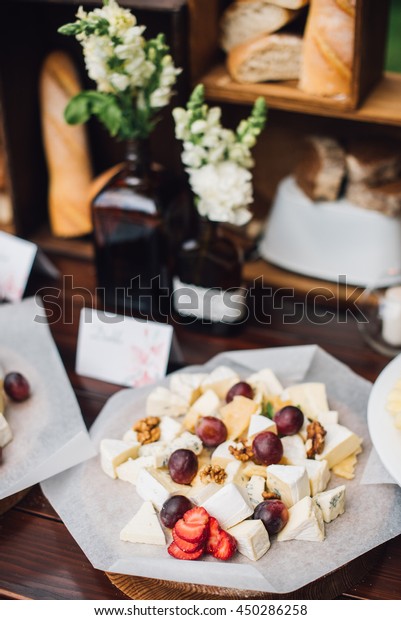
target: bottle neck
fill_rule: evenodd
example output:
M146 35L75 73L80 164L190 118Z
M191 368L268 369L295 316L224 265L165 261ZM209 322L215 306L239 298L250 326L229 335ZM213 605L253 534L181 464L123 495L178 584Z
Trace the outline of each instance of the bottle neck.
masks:
M133 139L126 142L126 164L127 170L131 173L141 176L148 171L150 163L150 152L148 140L137 140Z

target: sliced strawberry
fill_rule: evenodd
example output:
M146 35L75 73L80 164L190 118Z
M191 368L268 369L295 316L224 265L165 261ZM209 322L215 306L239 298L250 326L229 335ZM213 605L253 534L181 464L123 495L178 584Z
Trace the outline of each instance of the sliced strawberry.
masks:
M198 525L199 524L206 525L208 522L210 517L206 510L202 507L194 507L186 512L183 517L184 521L189 524L194 524Z
M217 548L221 531L222 531L217 520L213 517L210 517L209 524L209 534L206 546L206 551L209 553L213 553Z
M172 532L174 541L181 550L187 553L193 553L201 549L204 549L206 540L204 537L201 541L197 542L189 542L179 537L174 528Z
M208 534L208 525L202 524L198 524L186 523L183 518L177 521L174 527L176 534L182 539L192 543L198 543L205 540Z
M197 551L192 553L188 553L180 549L180 547L173 541L168 548L168 553L173 557L177 559L184 560L195 560L201 557L204 551L203 547Z
M237 544L235 538L227 532L221 529L218 542L217 547L213 553L214 557L221 560L227 560L232 557L235 552L237 548Z

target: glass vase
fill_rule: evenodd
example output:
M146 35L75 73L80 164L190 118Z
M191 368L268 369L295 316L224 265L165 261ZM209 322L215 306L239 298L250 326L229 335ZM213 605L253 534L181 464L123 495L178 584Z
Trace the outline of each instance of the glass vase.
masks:
M165 313L169 294L169 274L168 243L166 227L166 210L170 192L161 168L150 162L148 141L131 140L127 143L126 158L122 168L105 186L93 200L92 207L98 288L98 293L104 297L104 305L107 310L137 315L144 318L158 318Z
M244 324L247 317L246 290L243 286L242 277L243 256L241 250L224 233L220 224L201 217L198 221L196 234L182 244L177 258L173 283L173 303L177 320L201 329L221 334L231 333L233 328Z

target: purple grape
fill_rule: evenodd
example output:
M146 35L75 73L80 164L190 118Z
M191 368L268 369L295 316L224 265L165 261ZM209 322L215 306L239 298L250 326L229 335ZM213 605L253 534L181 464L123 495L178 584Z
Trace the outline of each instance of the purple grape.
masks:
M190 484L197 473L198 469L198 461L197 457L193 451L186 449L178 449L171 454L168 463L168 467L170 475L174 482L181 484Z
M281 409L275 413L273 419L276 424L278 432L282 435L293 435L299 432L303 425L304 421L304 416L302 412L298 407L292 406L286 406Z
M231 402L235 396L242 396L249 399L253 399L254 395L253 388L246 382L241 381L233 385L227 393L226 398L227 403Z
M22 402L29 398L30 394L30 386L27 380L21 373L17 372L10 372L5 376L4 381L4 390L8 397L17 402Z
M196 426L195 431L198 436L206 447L215 447L227 440L227 428L222 420L212 416L204 416L199 419Z
M264 525L269 534L275 534L282 530L287 523L289 518L289 513L287 508L281 500L275 499L269 499L271 500L266 500L257 505L254 512L253 519L261 519Z
M188 498L184 496L180 495L175 495L166 500L163 505L160 513L160 517L161 521L164 526L169 528L173 528L177 521L182 518L185 513L192 508L192 504Z
M269 431L266 431L259 433L253 438L252 449L256 460L263 465L269 465L278 463L281 459L283 455L283 446L281 441L276 434Z

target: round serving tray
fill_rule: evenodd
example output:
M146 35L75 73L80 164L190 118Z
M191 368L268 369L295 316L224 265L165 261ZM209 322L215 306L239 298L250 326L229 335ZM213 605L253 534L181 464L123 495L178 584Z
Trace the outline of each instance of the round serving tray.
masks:
M384 551L385 545L382 545L350 562L334 572L330 573L300 589L292 592L282 594L235 589L176 582L111 573L105 573L109 580L124 594L130 598L136 600L241 600L246 599L250 600L305 599L333 599L347 591L361 581L374 566Z

